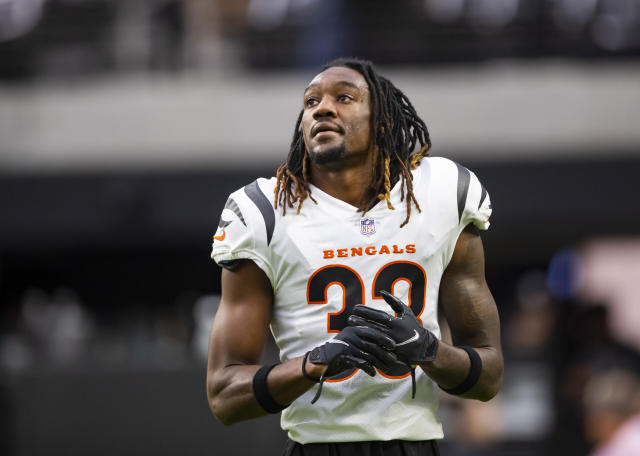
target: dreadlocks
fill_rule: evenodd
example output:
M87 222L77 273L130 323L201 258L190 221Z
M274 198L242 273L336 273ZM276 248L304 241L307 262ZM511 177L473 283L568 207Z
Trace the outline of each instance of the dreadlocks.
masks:
M431 143L427 126L417 113L406 95L396 87L387 79L376 72L371 62L354 58L341 58L331 62L324 67L323 71L332 67L347 67L360 73L367 82L370 93L370 123L373 143L371 148L377 152L372 159L372 180L370 187L374 198L358 209L364 213L372 208L380 200L385 200L389 209L395 209L390 200L390 192L393 185L401 178L401 201L406 201L406 217L400 227L406 225L410 219L412 203L421 211L414 194L411 170L416 168L422 158L428 154ZM276 171L275 206L282 205L283 215L288 207L292 209L297 202L297 212L300 212L304 200L308 197L315 202L311 194L308 178L309 158L304 141L301 126L303 112L301 111L297 120L287 160ZM413 153L419 144L419 150Z

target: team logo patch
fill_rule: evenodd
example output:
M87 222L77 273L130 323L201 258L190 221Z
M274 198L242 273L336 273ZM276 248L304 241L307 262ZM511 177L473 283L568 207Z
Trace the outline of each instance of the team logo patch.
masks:
M366 235L371 235L375 233L376 232L375 221L374 219L365 218L367 219L361 219L360 224L361 234Z

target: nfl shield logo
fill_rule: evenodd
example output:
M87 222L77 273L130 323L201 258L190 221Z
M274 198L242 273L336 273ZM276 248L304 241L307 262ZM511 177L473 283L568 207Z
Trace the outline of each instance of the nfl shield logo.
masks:
M370 219L366 218L368 219L362 219L360 224L361 230L361 234L366 235L370 235L374 234L376 230L375 225L375 221L374 219Z

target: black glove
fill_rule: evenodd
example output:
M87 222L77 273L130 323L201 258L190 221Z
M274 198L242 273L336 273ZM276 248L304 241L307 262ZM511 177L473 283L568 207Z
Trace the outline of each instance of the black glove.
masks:
M353 326L364 326L378 329L389 335L395 342L394 352L399 360L407 364L411 369L413 385L413 393L415 397L415 365L420 363L433 361L436 357L438 346L438 340L435 335L422 326L410 308L399 299L386 291L379 292L398 316L394 316L385 312L361 305L356 305L351 315L348 319L348 323Z
M332 339L320 346L316 347L309 353L308 360L314 364L323 364L329 366L319 380L320 386L316 395L312 401L313 404L320 396L323 384L326 379L354 368L361 369L371 376L375 376L375 367L385 370L398 361L392 351L395 345L393 339L379 330L371 327L364 327L348 326Z

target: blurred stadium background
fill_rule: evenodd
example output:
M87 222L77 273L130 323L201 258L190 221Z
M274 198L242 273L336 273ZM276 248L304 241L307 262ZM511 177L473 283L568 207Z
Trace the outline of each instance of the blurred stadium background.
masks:
M258 176L269 176L286 155L303 88L322 63L341 54L370 58L409 96L429 126L434 144L432 155L447 156L475 170L490 191L495 211L485 240L488 280L500 308L506 363L505 384L500 396L486 404L443 398L442 411L446 432L444 455L584 455L606 438L610 423L637 412L628 405L639 384L620 381L618 373L638 374L640 343L640 43L640 0L351 0L0 0L0 453L4 455L77 454L207 454L224 455L279 454L284 437L274 416L225 428L211 416L206 403L204 379L207 335L220 296L219 269L209 258L210 241L227 194ZM264 357L276 356L272 346Z

